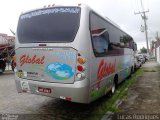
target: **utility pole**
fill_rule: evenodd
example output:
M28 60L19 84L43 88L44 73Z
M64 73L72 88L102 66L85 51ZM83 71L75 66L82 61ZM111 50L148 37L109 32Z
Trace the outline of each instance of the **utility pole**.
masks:
M158 40L159 39L158 32L156 32L156 40Z
M141 1L141 5L142 9L141 13L140 11L134 14L136 15L137 14L141 14L141 16L144 21L144 28L146 40L147 48L147 53L149 53L149 49L148 38L148 33L147 29L148 31L147 23L148 22L146 22L148 18L147 19L146 13L150 11L149 10L145 11L144 12L144 8L143 5L142 0Z

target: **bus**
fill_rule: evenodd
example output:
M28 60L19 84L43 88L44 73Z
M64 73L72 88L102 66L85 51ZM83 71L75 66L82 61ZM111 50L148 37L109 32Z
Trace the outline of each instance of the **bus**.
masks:
M76 6L55 6L37 9L23 13L20 15L17 27L16 38L16 43L15 47L16 57L15 80L16 86L18 93L28 93L62 99L68 101L87 104L105 95L110 92L114 93L119 83L131 75L134 70L134 39L109 19L103 17L86 5L78 5Z

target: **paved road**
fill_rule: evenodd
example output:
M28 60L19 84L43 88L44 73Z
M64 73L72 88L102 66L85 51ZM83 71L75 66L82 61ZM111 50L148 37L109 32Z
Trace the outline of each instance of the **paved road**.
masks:
M35 113L40 106L42 105L41 103L43 103L44 106L46 103L53 100L53 99L45 97L32 95L28 94L19 94L17 93L14 81L14 76L12 72L7 72L5 73L0 75L0 113L27 113Z
M71 118L75 120L87 120L94 110L98 108L98 106L101 106L101 103L105 102L106 99L101 99L89 105L73 103L64 101L58 99L50 98L48 97L22 93L17 93L14 80L14 76L12 72L7 72L5 73L0 75L0 113L21 114L41 114L39 115L32 115L30 119L37 120L46 120L46 118L50 120L50 119L54 120L62 120L66 119L71 120ZM26 115L26 117L29 117L29 115ZM0 120L1 120L1 116L0 115ZM21 119L25 120L24 118Z

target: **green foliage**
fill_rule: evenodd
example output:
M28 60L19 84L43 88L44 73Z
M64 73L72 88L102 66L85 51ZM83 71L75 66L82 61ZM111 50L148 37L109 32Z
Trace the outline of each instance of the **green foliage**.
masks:
M140 48L141 53L147 53L147 50L144 46L141 50Z
M120 38L120 42L124 43L124 44L128 43L131 39L131 37L127 35L125 35Z

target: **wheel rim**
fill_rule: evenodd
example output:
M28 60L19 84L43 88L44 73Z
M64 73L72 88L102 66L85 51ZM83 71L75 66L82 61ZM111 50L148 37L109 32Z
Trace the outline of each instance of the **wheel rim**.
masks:
M113 83L112 88L112 93L116 92L115 91L115 83Z

